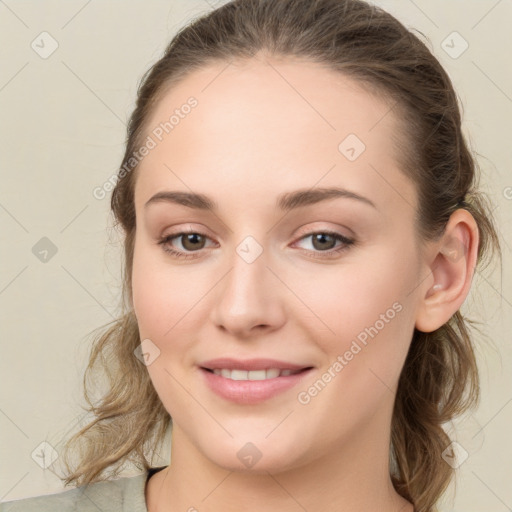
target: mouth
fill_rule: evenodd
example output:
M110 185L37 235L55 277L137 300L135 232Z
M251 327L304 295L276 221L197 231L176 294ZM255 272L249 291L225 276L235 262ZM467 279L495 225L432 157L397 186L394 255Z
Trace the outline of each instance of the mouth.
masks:
M203 381L210 390L223 399L241 405L253 405L265 401L298 385L304 377L313 373L316 367L306 366L268 359L257 359L242 361L238 361L231 359L218 359L202 363L198 367Z
M288 368L283 369L279 368L271 368L259 370L230 369L228 368L216 368L212 369L204 367L201 367L201 369L219 376L221 376L227 379L238 381L259 381L272 379L294 375L307 371L314 367L307 367L300 369L293 370Z

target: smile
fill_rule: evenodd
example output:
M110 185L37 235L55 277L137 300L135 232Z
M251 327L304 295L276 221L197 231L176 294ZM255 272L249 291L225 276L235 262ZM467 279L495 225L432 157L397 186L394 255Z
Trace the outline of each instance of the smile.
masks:
M241 405L254 405L270 399L298 385L306 375L310 375L316 368L311 367L293 370L274 368L255 370L248 370L217 368L211 369L200 367L200 373L208 389L225 400Z
M229 369L224 368L220 369L209 370L215 374L220 375L225 378L238 381L247 380L251 380L251 381L272 379L283 376L287 376L301 372L303 370L296 370L273 368L249 371L241 369Z

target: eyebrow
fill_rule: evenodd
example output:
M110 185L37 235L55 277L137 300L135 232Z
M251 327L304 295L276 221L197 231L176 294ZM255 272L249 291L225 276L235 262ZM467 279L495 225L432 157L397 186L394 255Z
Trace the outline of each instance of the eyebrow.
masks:
M276 201L276 207L283 211L288 211L335 198L345 198L359 201L372 207L377 209L374 203L369 199L351 191L341 188L325 188L303 189L285 193L279 196ZM218 211L218 204L213 200L204 194L179 191L161 191L152 196L145 204L145 208L152 204L162 202L168 202L185 206L191 208L215 212Z

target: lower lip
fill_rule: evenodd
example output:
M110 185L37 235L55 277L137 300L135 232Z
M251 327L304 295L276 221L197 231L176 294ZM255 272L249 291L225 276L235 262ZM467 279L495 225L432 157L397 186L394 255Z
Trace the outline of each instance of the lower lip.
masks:
M302 371L296 374L263 380L245 380L239 381L226 378L204 369L199 368L204 377L209 388L218 395L232 402L245 405L251 405L260 403L273 397L297 385L302 379L313 371L313 368Z

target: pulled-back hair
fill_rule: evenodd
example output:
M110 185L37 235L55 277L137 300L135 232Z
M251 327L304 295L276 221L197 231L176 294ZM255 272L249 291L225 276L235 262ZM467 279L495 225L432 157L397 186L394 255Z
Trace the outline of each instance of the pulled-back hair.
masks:
M129 120L126 149L111 200L112 210L124 233L125 260L123 314L95 339L84 380L85 396L95 418L69 440L65 450L79 449L79 462L73 470L68 466L66 484L87 484L117 475L125 461L147 470L153 464L147 457L164 438L172 420L155 391L146 368L133 354L141 341L131 301L131 275L136 224L133 194L138 168L130 160L147 135L148 122L158 102L170 88L191 73L215 62L228 63L266 56L314 62L352 78L372 92L389 99L401 123L398 162L401 171L415 183L418 195L417 232L421 241L437 240L443 233L451 214L459 207L468 210L477 222L479 232L478 267L482 267L494 249L500 251L499 241L487 201L478 188L477 164L461 131L461 115L456 94L448 75L426 45L394 17L380 8L360 0L234 0L194 20L175 35L162 56L144 75L139 86L136 106ZM478 404L479 397L479 379L470 333L471 323L458 310L447 323L431 333L415 331L398 385L391 427L390 468L392 481L398 493L414 504L416 512L431 512L453 477L454 469L443 460L442 453L451 441L442 425ZM99 401L92 403L87 392L87 375L94 375L99 367L106 372L109 387Z

